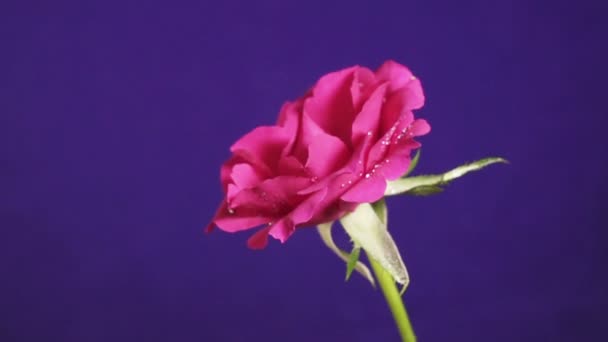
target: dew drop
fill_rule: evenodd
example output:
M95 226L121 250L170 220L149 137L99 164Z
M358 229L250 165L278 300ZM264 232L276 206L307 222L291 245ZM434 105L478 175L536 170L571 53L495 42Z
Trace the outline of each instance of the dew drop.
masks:
M350 185L351 183L352 185L352 180L349 180L347 183Z
M313 184L314 183L318 181L318 177L314 176L315 177L310 178L310 180Z
M228 206L227 210L230 215L234 214L235 213L234 209L233 209L229 207Z
M367 133L368 136L371 136L372 134L371 130L370 132L369 130Z
M370 178L371 176L370 172L369 174L368 172L366 175L365 173L365 178Z
M344 188L346 184L344 183L343 183L339 186L342 188Z
M363 176L363 174L361 171L358 175L359 177Z

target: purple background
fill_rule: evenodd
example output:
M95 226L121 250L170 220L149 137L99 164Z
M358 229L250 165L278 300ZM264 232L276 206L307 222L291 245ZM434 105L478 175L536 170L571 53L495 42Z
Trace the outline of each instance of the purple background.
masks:
M423 155L418 172L440 172L461 163L491 155L505 156L512 164L495 166L454 183L443 195L426 198L396 198L389 200L390 226L412 275L412 285L404 297L420 341L602 341L607 336L608 282L605 275L608 237L605 131L608 124L606 108L606 2L528 1L269 1L204 1L117 3L1 2L0 12L0 341L398 341L396 330L381 295L358 276L344 284L344 265L322 246L315 229L300 229L284 246L275 241L261 253L244 247L249 234L201 233L221 198L218 172L232 142L255 126L273 122L283 101L300 96L321 74L357 63L375 68L388 58L407 64L422 79L428 103L417 115L428 119L434 130L423 139Z

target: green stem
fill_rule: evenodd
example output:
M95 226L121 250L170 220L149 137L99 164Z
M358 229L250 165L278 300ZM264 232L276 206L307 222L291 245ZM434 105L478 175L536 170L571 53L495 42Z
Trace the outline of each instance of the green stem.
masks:
M372 258L368 256L369 261L392 314L398 328L401 338L403 342L415 342L416 338L406 310L393 278L381 265Z

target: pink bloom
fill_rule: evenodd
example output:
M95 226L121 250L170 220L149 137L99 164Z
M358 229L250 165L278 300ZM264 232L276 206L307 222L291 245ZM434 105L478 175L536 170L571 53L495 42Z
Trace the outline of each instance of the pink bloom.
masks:
M226 197L209 226L209 231L216 225L224 231L233 232L251 229L263 225L248 241L248 247L255 249L265 248L269 234L283 243L298 228L335 220L352 210L360 203L377 201L383 197L387 182L403 175L409 167L411 151L421 146L413 137L427 134L431 128L424 119L415 119L412 110L423 107L424 97L420 82L406 67L393 61L387 61L375 72L363 67L355 66L325 75L300 99L283 105L276 125L258 127L244 136L231 147L232 156L221 168L221 180Z

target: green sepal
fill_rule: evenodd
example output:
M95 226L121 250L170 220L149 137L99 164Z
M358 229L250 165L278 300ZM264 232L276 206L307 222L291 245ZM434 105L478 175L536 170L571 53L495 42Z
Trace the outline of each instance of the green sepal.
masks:
M492 157L479 160L475 162L463 165L442 174L436 175L426 175L402 178L392 181L387 182L387 187L385 191L385 196L390 196L409 193L416 194L414 189L421 187L434 187L440 187L446 185L453 180L461 177L470 172L479 170L492 164L499 163L509 163L505 159L497 157Z
M444 190L442 187L434 185L423 185L425 186L420 186L412 189L405 193L409 195L420 196L428 196L437 194L443 192Z
M359 246L355 245L352 250L348 259L347 266L345 281L348 281L359 260L361 248Z
M386 204L381 200L372 205L368 203L362 203L352 212L341 218L341 223L347 233L355 243L363 249L370 258L378 262L393 278L397 282L405 286L409 283L409 276L398 249L394 241L386 228Z
M411 161L407 171L406 172L403 176L404 177L405 177L411 174L415 169L419 161L421 151L420 147L416 152L415 156L414 157Z
M341 259L347 263L347 268L351 258L351 254L339 248L335 243L332 236L331 231L333 222L329 222L320 224L316 227L325 245ZM354 263L354 270L356 271L369 281L372 286L375 287L375 281L373 276L371 272L367 266L360 261L356 260Z

